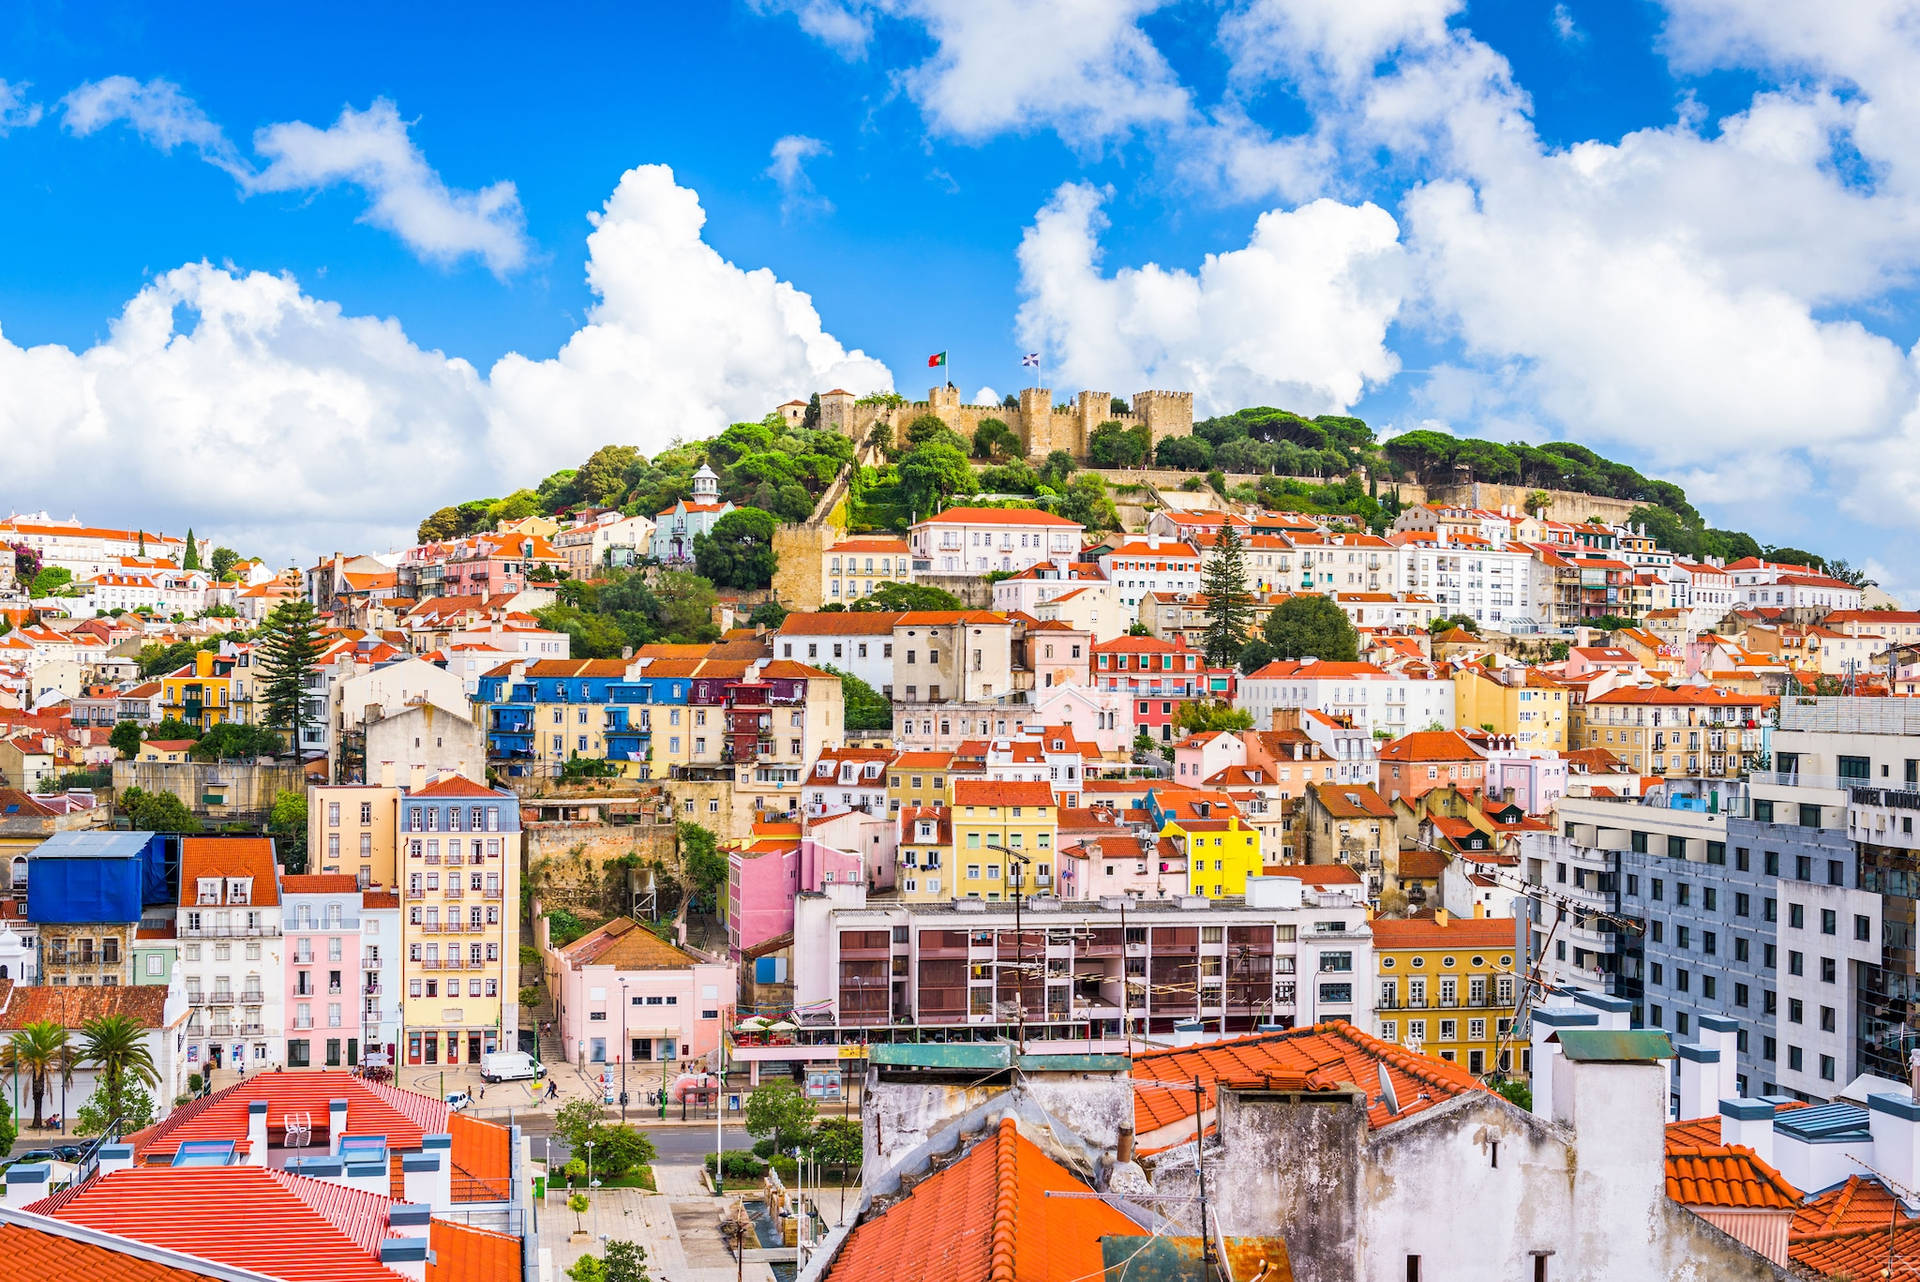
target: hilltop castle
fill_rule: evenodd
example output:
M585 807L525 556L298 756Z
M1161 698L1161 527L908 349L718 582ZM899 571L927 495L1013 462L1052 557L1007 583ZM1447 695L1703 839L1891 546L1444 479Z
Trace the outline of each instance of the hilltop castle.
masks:
M1145 422L1151 432L1153 446L1170 437L1191 435L1194 424L1191 392L1145 391L1135 393L1126 412L1112 413L1112 395L1103 391L1081 391L1069 406L1056 407L1050 388L1021 389L1018 406L961 404L959 391L950 384L930 389L926 400L905 402L897 406L859 402L852 393L839 389L820 393L821 424L860 442L876 423L886 423L898 435L913 419L931 413L961 435L970 438L982 421L994 417L1006 423L1022 439L1028 459L1038 462L1055 450L1065 450L1077 460L1085 460L1092 432L1102 423L1115 420L1128 427ZM779 412L796 426L804 417L808 402L794 399L779 407Z

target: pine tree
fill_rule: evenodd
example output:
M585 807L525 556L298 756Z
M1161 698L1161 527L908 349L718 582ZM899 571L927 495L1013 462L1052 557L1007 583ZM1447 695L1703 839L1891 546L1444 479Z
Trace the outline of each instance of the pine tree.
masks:
M1202 591L1208 598L1203 646L1207 661L1213 667L1228 667L1236 661L1246 643L1252 601L1247 591L1242 541L1230 524L1223 524L1212 558L1207 562L1202 581Z
M190 526L186 532L185 549L181 568L185 570L196 570L201 568L199 556L193 530Z
M268 617L257 647L261 671L258 686L267 725L286 730L296 757L306 720L304 700L304 679L321 651L312 603L297 597L275 608Z
M137 555L142 558L145 558L147 554L147 548L143 529L138 532L138 542Z

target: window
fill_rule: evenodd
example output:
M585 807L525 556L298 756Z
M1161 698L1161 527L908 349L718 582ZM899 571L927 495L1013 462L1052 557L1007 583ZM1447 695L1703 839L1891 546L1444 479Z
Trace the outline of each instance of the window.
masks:
M1825 935L1835 935L1837 931L1837 914L1835 910L1829 909L1821 909L1821 933Z
M1736 983L1734 987L1734 1004L1739 1007L1745 1007L1749 1005L1750 991L1748 985L1741 983Z
M1835 959L1831 957L1822 957L1821 962L1821 981L1827 983L1836 983L1836 974L1837 968Z
M1790 902L1788 906L1788 925L1790 929L1804 929L1804 908L1801 904Z
M1870 920L1867 916L1855 915L1853 919L1854 925L1854 938L1858 941L1869 941L1871 936L1871 925Z
M1734 910L1735 916L1744 917L1750 916L1750 896L1743 892L1735 892Z

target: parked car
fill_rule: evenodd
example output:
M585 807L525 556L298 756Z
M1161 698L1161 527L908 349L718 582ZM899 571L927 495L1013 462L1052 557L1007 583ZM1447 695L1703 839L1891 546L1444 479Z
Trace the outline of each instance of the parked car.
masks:
M481 1074L483 1081L490 1083L517 1080L536 1080L545 1075L546 1069L535 1057L523 1052L497 1052L483 1056Z
M445 1102L455 1111L461 1111L470 1107L473 1101L470 1093L465 1091L450 1092L445 1098Z

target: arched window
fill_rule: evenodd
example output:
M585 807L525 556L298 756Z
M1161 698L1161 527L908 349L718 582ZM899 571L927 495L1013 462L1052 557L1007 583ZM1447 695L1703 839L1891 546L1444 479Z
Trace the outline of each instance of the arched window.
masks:
M24 855L15 857L12 863L10 885L16 890L23 889L27 886L28 872L28 861Z

